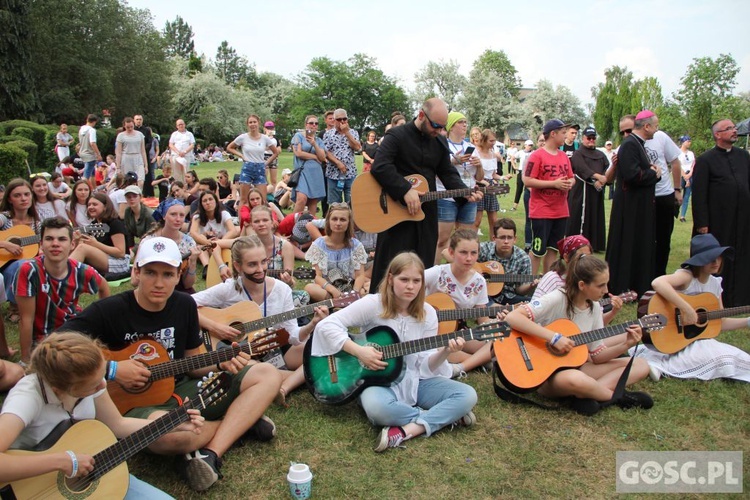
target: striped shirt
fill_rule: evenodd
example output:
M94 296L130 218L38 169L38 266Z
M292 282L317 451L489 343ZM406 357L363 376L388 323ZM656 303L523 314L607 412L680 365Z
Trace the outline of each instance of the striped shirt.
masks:
M27 297L36 297L36 307L33 328L33 345L37 344L58 327L81 311L77 301L82 293L97 294L101 285L103 278L93 267L68 258L68 275L60 280L49 275L44 268L44 256L38 256L33 259L23 262L19 268L14 284L14 291L16 296Z

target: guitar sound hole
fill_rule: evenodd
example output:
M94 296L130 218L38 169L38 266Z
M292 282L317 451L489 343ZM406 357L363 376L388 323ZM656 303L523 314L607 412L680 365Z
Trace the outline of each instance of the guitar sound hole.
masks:
M708 323L708 319L706 321L692 325L688 325L683 327L684 337L689 340L695 338L699 336L704 332L706 327ZM699 319L703 316L707 318L707 311L704 309L695 309Z
M72 479L66 478L61 471L58 475L58 492L65 498L71 500L85 498L94 493L99 483L99 478L91 480L86 477L77 477Z

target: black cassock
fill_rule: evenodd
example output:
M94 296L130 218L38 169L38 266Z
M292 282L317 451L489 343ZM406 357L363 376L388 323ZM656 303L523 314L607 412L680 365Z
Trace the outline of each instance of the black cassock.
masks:
M604 197L604 191L598 191L594 186L592 176L596 174L604 175L609 166L609 162L605 154L598 150L582 147L573 153L571 160L572 168L576 177L576 183L569 193L568 202L570 215L567 224L566 235L583 234L590 242L595 252L603 252L606 247Z
M606 251L606 257L610 270L609 292L617 294L632 290L641 295L650 289L654 274L655 259L654 210L655 185L657 181L656 172L650 169L650 162L643 147L644 141L634 133L624 139L619 149L616 170L617 179L610 218L609 234Z
M722 246L732 246L735 252L733 260L724 259L722 272L723 282L723 303L725 307L745 305L750 305L750 156L746 150L734 147L730 151L715 147L700 156L696 161L692 182L693 189L692 208L694 223L694 233L699 228L708 227L709 232L715 236Z
M447 190L466 188L456 168L450 164L450 150L444 137L430 137L422 134L413 121L401 126L392 128L385 134L370 172L393 200L402 201L411 186L404 176L415 174L420 174L427 179L430 191L436 191L436 177L440 178ZM425 214L424 220L417 222L408 221L400 223L378 235L371 280L370 293L376 293L380 281L383 277L393 257L402 252L409 251L417 253L422 260L426 268L433 267L438 236L437 209L437 201L430 201L422 204L422 209ZM460 205L466 202L466 198L455 198L456 203Z

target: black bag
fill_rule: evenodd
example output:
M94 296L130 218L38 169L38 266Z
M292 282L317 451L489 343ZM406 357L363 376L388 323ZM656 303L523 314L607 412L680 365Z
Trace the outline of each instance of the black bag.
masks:
M298 186L301 175L304 168L304 165L299 168L294 170L291 175L289 181L287 182L287 186L291 188L295 188Z

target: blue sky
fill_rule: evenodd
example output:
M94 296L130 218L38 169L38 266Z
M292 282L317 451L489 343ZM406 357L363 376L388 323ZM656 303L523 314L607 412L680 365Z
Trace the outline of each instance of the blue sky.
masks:
M193 27L197 51L213 59L220 42L225 40L259 69L294 78L313 58L324 56L343 61L359 51L375 58L380 68L406 88L413 89L413 75L429 61L457 60L462 73L468 75L473 62L485 49L504 50L518 71L524 86L532 87L541 78L568 87L584 104L591 101L590 88L604 79L604 69L613 65L627 66L636 77L653 76L658 77L666 97L678 88L680 80L693 58L730 53L741 68L735 91L750 91L750 35L747 28L750 4L739 0L712 2L688 0L643 0L572 2L540 0L506 5L499 1L459 1L384 0L373 2L290 1L242 2L227 0L128 0L130 6L150 9L158 29L179 14Z

